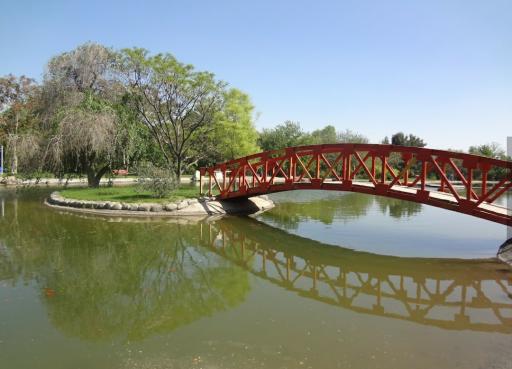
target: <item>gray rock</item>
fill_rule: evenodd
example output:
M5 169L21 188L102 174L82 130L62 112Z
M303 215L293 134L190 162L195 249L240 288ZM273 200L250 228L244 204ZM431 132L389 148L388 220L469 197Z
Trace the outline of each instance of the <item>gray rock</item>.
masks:
M151 204L139 204L138 209L138 211L151 211Z
M131 204L125 203L121 203L122 209L123 210L131 210Z
M155 204L151 205L151 209L150 207L151 212L159 212L163 211L163 206L158 204Z
M180 202L177 205L177 209L180 210L186 208L189 204L187 203L189 202L185 200Z
M138 210L139 205L137 204L130 204L130 209L128 210L133 211L138 211L139 209Z
M49 202L58 200L59 196L57 192L52 192L49 197Z
M192 199L187 199L188 204L191 205L198 203L200 201L196 198Z
M167 211L173 211L177 210L177 204L175 203L168 203L170 204L166 204L164 208Z
M113 203L110 208L112 210L122 210L122 205L119 203Z

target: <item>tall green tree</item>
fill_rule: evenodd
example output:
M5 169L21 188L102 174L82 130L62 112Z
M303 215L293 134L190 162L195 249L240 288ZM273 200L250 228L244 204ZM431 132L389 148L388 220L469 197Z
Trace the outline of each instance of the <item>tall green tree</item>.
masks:
M225 82L217 81L212 73L200 71L196 71L192 65L182 63L170 54L158 54L151 57L146 49L134 48L122 50L122 59L119 70L124 79L141 122L148 127L154 140L160 149L168 166L173 168L179 181L183 172L197 164L199 160L206 157L211 150L211 136L214 130L215 116L221 109L224 100Z
M220 161L229 160L259 152L260 148L257 143L259 135L254 125L254 108L248 95L236 89L230 89L224 95L225 102L222 110L217 113L215 125L214 145Z
M502 160L506 160L507 158L505 150L497 143L493 142L493 143L484 144L475 146L471 146L469 149L469 153L471 154L488 157Z
M335 127L331 125L328 125L323 128L312 131L309 135L309 139L308 141L312 144L333 144L337 142L337 133Z
M493 143L484 144L476 146L471 146L469 149L469 153L475 155L483 156L496 159L503 160L512 160L507 155L504 149L497 143L493 142ZM488 179L493 180L500 180L504 178L506 174L506 169L502 168L492 167L488 174Z
M393 134L391 140L391 144L396 145L404 146L417 147L425 147L427 144L424 140L419 137L412 134L406 135L402 132L400 132Z
M308 135L303 131L298 122L286 121L272 129L263 129L260 134L259 145L264 151L282 149L288 147L303 145L303 144L308 143Z

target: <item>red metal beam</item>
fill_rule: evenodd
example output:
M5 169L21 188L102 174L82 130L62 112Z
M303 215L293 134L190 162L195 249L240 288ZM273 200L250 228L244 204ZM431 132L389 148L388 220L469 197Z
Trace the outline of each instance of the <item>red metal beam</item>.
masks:
M512 162L468 154L422 148L388 145L366 144L329 144L296 147L264 152L233 160L206 168L200 170L202 180L208 175L209 196L215 185L219 190L218 199L227 199L252 196L276 192L301 189L319 189L357 192L384 196L436 206L500 223L512 226L512 218L510 210L496 204L498 198L512 187ZM428 173L433 173L440 180L439 189L428 186ZM502 174L492 183L489 175L493 170ZM377 159L379 160L381 173L377 176ZM475 191L475 184L482 185L482 191ZM327 153L336 157L332 163L328 158ZM466 191L464 197L458 190ZM340 163L342 167L338 173L337 168ZM365 163L371 161L370 167ZM390 173L390 181L386 173Z

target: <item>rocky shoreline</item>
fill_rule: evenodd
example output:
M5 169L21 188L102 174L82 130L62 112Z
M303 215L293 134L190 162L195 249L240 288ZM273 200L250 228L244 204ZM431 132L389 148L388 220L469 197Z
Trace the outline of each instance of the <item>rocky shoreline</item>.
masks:
M71 199L63 197L58 191L54 191L45 202L47 205L55 208L73 210L104 215L151 216L206 216L230 214L252 214L268 210L274 207L274 203L266 196L258 196L241 200L221 201L211 198L206 197L181 200L164 204L150 203L131 203L107 201L95 201Z

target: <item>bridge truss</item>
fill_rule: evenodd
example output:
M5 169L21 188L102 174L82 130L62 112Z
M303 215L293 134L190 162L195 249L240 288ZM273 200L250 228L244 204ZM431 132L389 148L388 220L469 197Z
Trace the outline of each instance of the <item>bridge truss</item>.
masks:
M224 199L247 197L283 191L306 189L349 191L384 196L436 206L511 226L512 222L511 209L500 203L499 198L512 188L512 162L462 153L422 148L390 145L362 144L329 144L286 148L281 150L263 152L201 169L201 195L207 183L206 195Z

